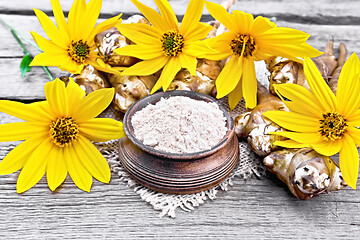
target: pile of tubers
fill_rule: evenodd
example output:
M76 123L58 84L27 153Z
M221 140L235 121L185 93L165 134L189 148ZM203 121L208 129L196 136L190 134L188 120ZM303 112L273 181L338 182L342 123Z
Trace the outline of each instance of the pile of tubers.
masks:
M270 132L284 131L284 130L261 114L271 110L289 111L280 98L274 95L273 89L274 84L291 83L302 85L309 90L305 77L302 64L280 57L268 59L266 62L270 75L270 92L266 89L258 84L258 105L253 109L240 115L235 118L235 130L238 137L246 139L253 151L260 156L265 157L263 161L268 170L277 175L288 187L294 196L300 199L306 200L325 192L334 191L339 190L347 186L343 178L338 165L329 157L318 154L314 150L306 148L300 149L284 149L273 144L277 140L284 140L282 136L271 135ZM325 46L324 54L314 60L323 77L327 82L334 93L336 93L337 82L341 69L345 62L347 55L347 51L345 45L341 43L339 49L339 58L334 57L333 41L329 41Z
M331 158L321 155L310 149L285 149L278 147L273 144L276 140L282 140L284 137L268 134L272 132L284 130L261 114L267 111L274 110L288 111L287 107L274 93L273 88L274 84L293 83L309 88L304 75L302 64L281 57L271 58L266 61L267 68L270 73L270 84L269 91L258 83L258 105L253 109L240 115L235 118L235 130L238 137L246 139L253 151L258 155L264 158L264 163L267 168L281 179L288 187L294 196L300 199L306 200L325 192L340 190L346 186L338 166ZM110 74L98 71L91 66L86 66L80 74L72 76L75 80L87 94L101 88L114 87L116 91L113 102L113 107L120 112L124 113L138 100L148 95L160 75L161 71L149 76L127 76ZM212 61L199 58L197 66L196 76L192 76L187 69L182 69L175 77L168 90L189 90L209 95L216 96L215 81L226 61ZM133 43L119 32L115 27L98 34L95 39L99 51L99 55L106 63L119 70L133 65L141 60L131 57L117 55L114 50ZM323 55L314 60L326 81L335 93L337 82L341 68L346 59L347 53L345 45L340 43L340 53L338 58L334 57L333 43L331 40L327 44ZM213 26L213 30L209 33L208 38L214 37L226 31L225 27L218 22L214 21L209 23ZM143 16L134 15L122 23L149 23Z

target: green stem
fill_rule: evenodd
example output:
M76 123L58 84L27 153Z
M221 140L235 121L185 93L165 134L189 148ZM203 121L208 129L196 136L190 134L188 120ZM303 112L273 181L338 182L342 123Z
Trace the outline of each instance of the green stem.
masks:
M10 25L2 19L0 17L0 21L4 23L5 25L11 29L11 32L13 36L21 47L22 48L25 55L28 54L32 57L32 56L24 44L19 37L19 36L25 40L27 42L33 46L40 51L42 51L38 46L27 38L17 31ZM45 66L41 66L44 70L51 82L53 79L53 77L51 73L47 67Z
M21 34L21 33L16 30L4 20L1 17L0 20L2 22L9 28L18 36L19 36L31 45L40 51L42 51L38 46L38 45L34 43L34 42L30 40L26 37Z

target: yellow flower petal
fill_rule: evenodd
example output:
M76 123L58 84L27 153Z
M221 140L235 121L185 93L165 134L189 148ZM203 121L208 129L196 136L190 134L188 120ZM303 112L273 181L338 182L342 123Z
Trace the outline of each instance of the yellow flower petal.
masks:
M308 144L300 143L293 140L284 140L282 141L276 141L275 140L274 145L286 148L303 148L310 147L310 145Z
M49 82L45 84L45 95L51 109L57 111L53 113L56 114L56 117L64 117L68 115L68 99L67 94L65 88L65 83L59 79L58 78L53 81Z
M34 57L34 58L30 64L30 66L59 66L59 67L66 64L71 58L67 55L65 55L62 53L57 54L55 53L42 52ZM74 70L70 70L73 72L74 72Z
M356 185L358 177L359 167L359 154L355 144L353 140L349 137L345 135L344 140L344 142L341 151L340 150L339 161L340 169L342 173L344 179L347 184L354 189L356 189Z
M349 127L347 130L347 134L351 137L357 146L360 146L360 129L353 127Z
M81 135L86 137L90 140L98 142L103 142L108 141L114 139L119 139L125 136L122 123L113 119L103 118L94 118L96 119L91 119L81 124L79 128Z
M246 108L250 108L250 109L254 108L257 104L257 82L254 63L252 60L244 59L243 58L242 81L243 96L246 104Z
M186 68L190 73L191 75L196 76L196 73L197 61L196 57L193 57L188 55L184 53L182 54L180 54L178 58L179 58L180 64L182 68Z
M74 149L74 146L70 146L68 147L64 147L64 158L68 172L71 178L77 187L82 190L88 192L90 192L92 184L92 177L91 175L86 169L81 162ZM82 157L87 157L85 156L79 156ZM76 145L77 143L73 144Z
M64 153L64 148L59 148L61 147L54 146L49 153L47 157L48 162L47 163L46 174L48 185L51 191L55 191L57 187L58 187L63 183L66 178L67 174L67 170L65 162Z
M168 28L165 23L164 25L163 22L165 21L161 15L158 12L151 8L147 6L136 0L131 0L133 3L140 11L149 22L156 28L160 29L164 32L168 30Z
M49 121L45 118L49 116L41 109L31 104L29 105L19 102L12 101L6 100L0 100L0 112L4 112L5 113L16 117L26 121L33 122L40 122Z
M360 86L359 85L360 63L359 59L354 52L345 63L341 71L339 78L337 87L336 98L338 102L338 107L341 114L349 116L354 111L359 108L359 90Z
M97 57L96 61L95 61L91 59L87 60L86 63L92 66L98 70L104 72L110 73L116 75L120 75L122 70L126 68L122 67L112 67L108 64L105 64L102 59L98 58Z
M123 56L130 56L138 58L144 60L148 60L161 57L165 55L164 54L161 45L159 44L160 45L155 45L151 47L144 45L131 45L122 47L115 50L113 51L116 53Z
M311 133L303 132L272 132L272 134L285 137L295 141L299 143L303 143L309 145L309 144L318 143L323 141L323 139L321 138L319 133L309 132Z
M85 122L97 116L108 107L111 102L113 98L115 93L114 88L103 88L105 89L100 89L93 92L86 96L81 102L78 108L78 109L73 115L74 120L81 125L81 123Z
M74 149L78 159L81 163L91 175L99 181L105 183L109 183L111 176L110 169L108 163L104 157L92 143L87 139L85 137L79 136L78 142L74 143Z
M268 111L262 114L279 125L284 128L292 131L299 132L309 132L307 133L314 132L318 132L319 128L319 119L301 114L293 112L279 111Z
M185 54L199 58L205 58L205 56L212 54L216 51L215 50L211 48L202 41L198 41L194 42L185 42L183 49L183 53L185 53Z
M86 13L84 14L86 19L87 19L87 26L90 30L90 31L95 27L97 19L99 17L102 4L102 0L90 0L86 6Z
M228 97L228 101L230 109L231 110L233 110L241 100L243 98L242 89L242 83L243 79L241 78L234 90L229 93Z
M66 22L65 17L60 4L58 0L51 0L51 4L53 9L53 12L57 25L60 29L64 29L67 33L68 31L68 27Z
M325 81L322 77L319 71L313 61L307 57L306 57L304 61L304 70L305 76L309 85L311 89L314 94L315 98L317 98L319 104L323 111L326 111L335 110L336 104L336 98L335 96L328 86Z
M225 96L235 89L235 88L240 80L243 70L242 62L242 58L236 57L238 56L232 56L219 75L215 82L217 91L217 98L221 98Z
M75 0L75 1L70 10L68 15L68 19L69 33L72 39L81 39L81 36L83 33L84 28L85 30L84 21L82 21L83 15L85 13L86 9L86 1L84 0Z
M314 96L315 95L305 88L296 84L287 83L283 84L279 84L274 86L276 92L287 99L291 100L291 102L287 101L282 101L287 105L291 111L307 115L318 118L321 118L321 109L319 104ZM302 106L305 105L306 107Z
M349 115L347 116L346 117L347 120L349 125L354 126L360 127L360 109L357 109L359 110L353 112L349 117Z
M206 23L197 22L199 23L194 23L194 26L192 30L186 32L188 33L184 34L183 33L185 41L196 41L206 39L206 38L208 34L213 28L213 27ZM181 26L183 26L182 24Z
M163 90L166 91L169 86L173 80L176 74L180 71L181 67L180 63L179 58L175 57L172 57L164 67L160 77L158 80L162 85Z
M49 127L45 125L38 125L27 122L16 122L14 123L1 124L0 127L0 140L1 142L12 141L24 140L34 135L34 134L38 134L49 130Z
M33 152L29 157L19 175L17 182L17 193L21 193L26 191L35 185L44 175L46 170L47 162L47 158L48 154L54 146L48 139L39 145Z
M220 60L225 59L231 56L232 55L232 51L230 47L230 43L233 38L235 38L235 37L234 33L230 32L226 32L216 37L204 40L203 42L218 52L207 53L202 57L211 60Z
M71 116L77 111L79 106L80 106L82 100L85 96L85 91L82 90L79 85L74 82L73 78L70 77L66 89L66 91L68 98L69 114L67 115Z
M235 26L239 24L234 24L234 16L227 12L225 8L218 4L207 1L205 1L205 4L207 9L212 16L224 25L225 25L225 27L231 31L233 31L237 32L238 28Z
M267 18L261 16L257 16L259 17L256 17L251 26L251 30L249 31L256 33L256 34L263 33L268 30L272 28L276 27L276 24L272 22ZM254 35L255 37L258 35Z
M58 29L49 18L45 13L37 9L33 9L38 19L44 30L47 35L54 43L63 48L67 48L69 43L70 43L70 39L64 29Z
M130 75L145 76L150 75L158 71L168 62L169 58L164 56L163 57L150 60L148 60L142 61L126 69L122 72L122 75Z
M128 38L133 42L137 44L143 44L147 46L150 45L161 46L161 41L160 41L162 34L158 29L154 27L147 24L141 23L133 23L131 24L117 24L116 26L120 32L122 34Z
M44 136L43 134L38 134L32 136L20 144L16 147L8 154L5 157L0 163L0 175L5 175L10 174L19 170L22 168L34 150L35 149L44 141L45 141L48 136L48 135Z
M251 26L254 19L252 14L243 12L243 11L236 10L232 12L234 21L242 24L235 24L237 34L238 33L243 33L245 34L249 32Z
M191 35L194 30L196 30L197 24L200 21L204 6L205 1L203 0L190 0L185 14L182 20L180 28L182 33L183 33L184 37L189 36ZM209 31L211 30L210 28Z
M172 30L174 29L179 30L179 26L178 21L175 14L168 1L166 0L154 0L159 10L161 15L164 19L163 25L164 24L168 25L168 30Z
M319 51L312 47L308 44L307 43L297 44L282 44L274 43L270 44L270 43L259 39L257 46L258 46L257 51L254 53L260 52L265 53L272 56L281 56L289 59L294 61L302 63L302 57L306 56L313 57L311 58L316 57L322 54L323 53Z
M98 35L98 33L109 29L117 24L121 22L121 18L122 14L120 14L116 16L106 20L107 21L102 22L95 27L93 31L93 34L89 36L88 41L93 41L94 38L97 33Z
M54 53L59 54L64 54L65 49L53 43L53 42L46 39L40 35L35 32L32 31L31 34L37 44L41 49L42 50L47 52L52 53L55 55ZM67 51L67 48L66 49Z
M339 152L343 145L343 139L339 139L339 140L334 141L328 140L330 141L324 141L317 143L310 144L313 149L319 153L326 156L331 156L336 154Z
M270 44L274 44L278 45L285 44L287 45L292 44L290 45L300 44L304 43L310 36L310 34L308 34L302 31L295 29L283 27L278 27L274 28L270 28L265 32L261 33L258 37L255 33L254 36L256 40L266 42Z

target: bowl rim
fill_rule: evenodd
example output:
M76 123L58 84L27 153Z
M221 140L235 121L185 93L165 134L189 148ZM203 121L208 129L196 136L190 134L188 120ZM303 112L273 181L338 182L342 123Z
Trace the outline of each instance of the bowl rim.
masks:
M227 109L213 97L201 93L185 90L172 90L164 92L158 92L147 96L141 99L136 102L129 108L125 114L123 122L124 130L126 135L136 146L142 150L151 154L157 156L167 159L173 159L182 161L186 161L194 159L203 158L208 156L218 151L228 142L233 135L234 129L234 123ZM133 129L131 122L132 116L138 111L139 111L150 104L155 104L163 98L167 99L174 96L183 96L188 97L192 99L205 101L208 102L215 102L223 113L226 119L227 132L221 141L210 149L192 153L183 153L181 154L168 152L157 150L152 147L143 144L140 140L135 137ZM149 102L149 99L154 100Z

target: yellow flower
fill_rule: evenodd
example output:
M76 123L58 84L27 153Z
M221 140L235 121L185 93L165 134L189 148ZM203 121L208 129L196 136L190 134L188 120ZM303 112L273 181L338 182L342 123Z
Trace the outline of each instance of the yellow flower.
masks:
M49 188L53 191L64 181L68 173L76 185L84 191L90 191L92 183L92 176L101 182L108 183L110 179L110 170L107 161L90 141L107 141L113 139L118 139L124 136L122 123L112 119L102 118L94 118L104 110L112 101L114 94L114 89L103 89L95 91L84 98L85 92L71 79L67 87L60 79L45 84L46 101L28 104L5 100L0 100L0 111L14 116L26 121L4 124L0 125L0 141L12 141L25 140L8 154L0 163L0 175L10 174L22 168L17 183L17 192L21 193L31 188L46 174Z
M247 108L254 108L257 103L256 92L257 94L257 82L255 72L254 61L264 60L271 56L281 56L296 61L302 61L298 58L303 56L314 57L318 56L322 53L309 45L306 42L310 35L298 30L282 27L278 27L268 19L260 16L254 19L252 14L236 10L230 14L220 5L206 1L206 7L212 16L223 24L229 31L222 34L215 38L207 40L212 48L221 52L217 54L206 55L205 58L213 60L219 60L231 57L216 80L217 98L222 98L229 93L229 105L232 110L244 96Z
M178 21L169 3L165 0L155 0L161 14L137 1L138 0L131 0L143 14L153 26L139 23L135 24L116 24L119 31L136 44L120 48L114 51L119 55L132 56L144 60L123 71L121 75L149 75L154 73L163 68L161 75L151 92L153 93L162 87L164 91L166 90L178 72L182 68L187 68L192 75L196 75L197 58L203 55L214 51L199 40L205 39L212 28L210 25L199 22L202 14L204 4L204 0L191 0L183 19L181 26L179 27Z
M269 111L263 114L282 127L292 132L279 132L273 133L292 139L290 140L274 142L277 145L290 148L307 147L311 147L316 151L323 155L330 156L340 152L340 169L347 184L355 189L359 170L359 156L356 145L360 146L360 129L356 128L360 125L360 99L359 95L360 89L360 62L355 52L343 66L338 83L336 97L324 80L315 65L309 58L305 58L304 67L305 76L312 92L299 85L293 84L285 84L277 85L275 89L281 97L285 97L291 101L284 101L290 110L290 112L280 111Z
M106 64L98 57L94 40L95 35L114 26L120 19L120 15L107 20L101 23L95 27L96 22L100 12L102 0L92 0L86 5L86 0L76 0L69 12L68 17L68 24L66 21L58 0L51 0L52 5L57 27L44 12L34 9L36 15L45 32L51 41L44 38L35 32L31 32L34 39L40 48L45 52L36 55L30 66L58 66L61 70L65 70L71 73L80 73L84 66L90 64L99 70L115 74L120 74Z

